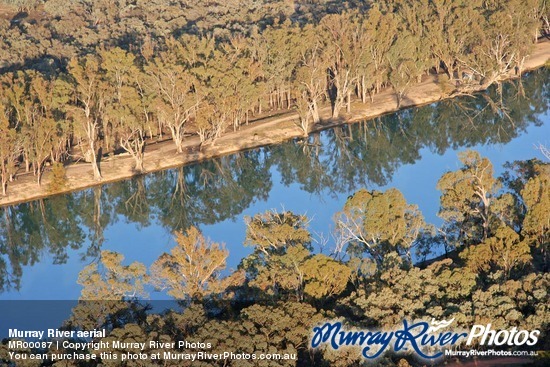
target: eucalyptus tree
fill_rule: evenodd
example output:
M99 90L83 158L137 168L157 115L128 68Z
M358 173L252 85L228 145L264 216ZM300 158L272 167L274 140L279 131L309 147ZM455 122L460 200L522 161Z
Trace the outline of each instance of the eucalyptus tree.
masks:
M223 245L209 241L195 227L191 227L185 233L175 232L177 245L168 253L163 254L151 265L152 283L157 289L164 290L176 299L189 301L196 300L200 301L211 294L220 291L220 284L219 272L225 268L228 252Z
M258 95L262 95L261 88L262 73L260 62L251 51L247 40L239 36L233 36L228 43L220 43L214 52L214 59L212 65L212 75L209 84L213 99L218 108L223 108L223 115L228 122L232 126L234 131L238 129L240 125L249 121L249 114L255 110L255 106L258 102Z
M307 217L289 212L276 213L274 210L244 218L247 225L247 233L244 245L254 246L254 252L241 261L241 266L247 273L247 285L252 289L256 289L273 299L286 299L293 298L298 301L314 300L319 305L325 303L345 290L351 275L351 269L346 265L323 254L312 254L311 249L311 235L305 227L307 223Z
M420 83L422 74L429 74L429 70L437 63L432 53L426 52L431 46L427 39L427 25L432 19L432 14L429 0L413 1L406 1L399 1L397 14L400 26L399 33L399 37L402 38L406 35L412 38L413 47L412 48L412 57L410 69L417 82Z
M6 196L8 183L14 176L17 170L17 162L21 152L21 144L20 137L9 121L5 108L0 101L0 173L2 188L2 194Z
M80 272L78 283L82 285L81 299L86 300L117 300L126 297L132 297L145 294L144 288L145 280L139 278L145 276L145 269L144 265L137 262L127 265L121 265L125 257L121 254L110 251L102 251L100 263L93 263L88 265Z
M522 226L521 234L540 251L542 258L543 268L548 269L550 262L550 163L535 166L536 175L528 180L521 191L521 196L526 207L526 211Z
M117 318L117 314L128 309L129 305L126 301L148 296L144 285L148 283L147 267L139 262L134 262L129 265L123 265L124 257L121 253L104 250L97 261L86 266L79 274L77 283L83 286L78 304L73 308L70 320L70 324L78 327L91 329L101 327L113 328L121 322Z
M220 103L217 93L210 87L215 79L221 77L221 74L217 73L215 67L217 60L216 44L213 38L209 37L200 37L192 35L182 35L179 40L180 46L178 56L180 60L188 70L194 80L193 89L197 95L200 103L195 110L194 115L194 129L200 139L201 143L208 141L213 141L219 137L225 131L227 123L227 119L225 106Z
M396 94L397 102L397 107L400 108L403 99L408 89L418 78L418 70L416 67L418 60L418 54L416 51L416 38L408 31L404 31L395 41L390 48L387 54L387 58L389 67L389 74L388 80Z
M368 12L365 24L367 34L371 37L370 42L367 43L367 50L372 61L372 70L370 74L372 81L372 86L375 93L379 93L383 85L388 82L387 77L389 70L387 55L398 34L398 19L392 12L382 12L378 5L374 5Z
M33 167L34 173L37 178L38 185L40 185L45 162L50 154L53 147L53 135L55 132L55 124L53 120L46 118L40 112L40 107L30 101L25 107L25 118L24 123L21 129L21 133L25 136L25 148L26 148Z
M147 86L154 97L152 102L156 109L155 113L160 124L169 129L178 153L183 153L185 134L189 122L199 106L201 99L194 76L183 62L183 57L188 50L178 41L171 39L167 41L167 49L146 63L145 71L149 78Z
M85 158L91 162L93 174L95 180L101 180L101 175L98 162L99 144L102 122L105 106L104 96L100 90L101 77L98 57L91 55L81 58L73 58L69 63L69 74L72 79L74 87L74 98L72 107L69 112L73 119L74 123L74 131L80 145L83 150Z
M492 206L496 200L501 184L493 175L493 166L489 160L480 156L477 152L469 150L459 154L459 158L463 165L459 170L445 173L438 182L437 187L442 193L440 200L440 209L438 214L445 222L443 231L450 241L458 241L458 244L468 245L481 242L491 236L497 217Z
M28 86L24 79L24 74L20 72L18 73L10 73L4 74L0 80L2 87L2 91L5 117L6 115L8 122L17 133L20 140L20 147L22 156L25 166L25 172L29 172L31 166L29 137L21 134L21 130L25 120L25 105L28 98L27 94Z
M457 324L463 326L470 325L473 320L471 296L478 288L476 274L468 268L462 268L457 266L449 259L434 262L424 269L414 266L410 267L403 263L402 259L394 253L390 253L385 256L378 276L368 278L364 286L356 290L348 297L339 300L339 304L344 307L349 307L351 317L372 324L382 327L393 327L404 319L415 319L428 317L449 319L454 318Z
M65 114L65 107L69 99L68 95L69 85L61 79L49 80L39 74L30 73L29 76L28 102L25 107L26 124L23 124L22 129L23 134L31 137L33 164L39 186L40 185L45 163L48 159L53 162L61 160L68 152L72 127L67 120Z
M305 216L286 211L281 213L273 211L258 214L253 217L245 217L245 222L247 226L245 245L254 247L254 253L242 260L242 265L249 275L251 286L256 287L271 296L278 298L287 292L295 294L298 300L302 300L303 296L304 274L302 267L304 263L310 255L311 235L306 228L308 220Z
M528 0L524 1L516 0L501 2L501 10L496 14L491 16L490 20L493 26L500 29L506 33L500 37L507 37L510 44L510 52L514 53L514 67L517 75L521 74L524 69L524 64L527 59L532 53L539 37L541 26L540 11L541 7L548 6L547 1L535 0Z
M221 320L216 318L207 320L192 336L200 340L208 340L212 345L212 352L219 353L229 350L250 354L271 353L275 350L282 355L295 355L295 359L263 360L259 359L219 360L202 360L191 364L195 366L203 367L214 366L241 366L245 367L280 366L294 366L302 360L306 364L314 364L312 352L307 348L308 340L308 334L314 326L322 322L325 315L308 304L293 302L281 302L267 305L255 304L242 309L236 317Z
M466 248L460 253L460 257L466 260L466 266L470 268L473 272L480 274L497 274L498 270L502 272L504 280L510 279L513 269L523 268L531 263L532 259L529 242L523 239L510 227L503 225L496 230L494 235L477 245Z
M475 36L471 28L475 28L480 21L482 1L464 1L460 0L444 1L438 0L430 3L429 7L430 11L430 18L426 20L426 25L427 29L426 34L431 51L438 61L435 66L439 70L439 63L441 63L450 80L454 80L455 78L462 79L461 73L457 73L460 62L468 51L468 48Z
M324 42L318 32L318 28L313 26L308 25L301 29L299 36L302 41L297 49L299 52L299 58L296 63L293 77L294 87L298 92L297 105L300 116L300 125L305 135L309 134L310 124L310 119L313 124L320 123L320 117L319 106L327 90L327 76L326 72L328 65L324 56Z
M519 71L523 68L524 59L536 41L533 37L540 25L535 17L531 16L536 6L533 1L526 2L515 1L511 2L504 2L484 3L483 16L479 18L475 27L472 27L472 41L467 53L463 55L462 64L473 71L481 80L483 85L487 86L499 81L515 68Z
M32 167L38 183L40 185L45 163L48 159L60 159L61 155L67 152L69 130L69 126L60 110L66 102L66 98L62 97L58 87L62 82L48 80L38 73L32 72L19 72L6 78L6 93L4 115L8 120L9 124L17 133L21 151L27 171Z
M319 30L322 31L322 37L326 37L324 48L325 55L328 65L332 104L332 118L338 118L341 109L344 107L347 99L347 112L350 112L351 104L351 95L357 79L360 64L366 51L365 47L365 43L366 32L362 24L363 20L357 12L347 12L349 13L329 15L322 19Z
M337 237L341 237L343 242L348 244L348 253L358 256L365 252L376 264L381 265L387 253L394 252L412 262L411 250L423 233L432 231L430 226L425 223L423 216L416 206L407 203L402 193L395 189L390 189L385 192L371 191L361 189L348 198L342 211L335 215Z
M293 78L293 73L299 57L299 51L302 45L307 43L303 37L303 32L300 28L288 21L280 25L268 27L260 33L256 33L250 37L250 46L251 51L260 64L262 76L264 81L265 89L258 96L258 105L260 114L263 102L268 97L268 104L271 109L282 109L283 107L290 108L292 105L291 97Z
M318 300L325 301L342 293L347 287L352 274L352 270L349 266L323 254L316 254L307 259L302 266L302 270L304 275L304 294Z
M120 146L134 158L136 172L143 172L144 149L147 129L151 130L148 124L150 115L143 90L140 71L135 64L134 56L119 48L100 52L103 88L106 96L105 121L103 125L110 124Z
M548 295L547 291L550 285L550 276L548 272L539 273L537 272L531 272L517 279L512 279L494 284L489 285L481 289L477 289L467 298L472 298L468 302L474 313L476 319L485 319L490 320L494 328L508 328L514 326L524 328L535 328L548 322L546 316L550 310L547 301Z

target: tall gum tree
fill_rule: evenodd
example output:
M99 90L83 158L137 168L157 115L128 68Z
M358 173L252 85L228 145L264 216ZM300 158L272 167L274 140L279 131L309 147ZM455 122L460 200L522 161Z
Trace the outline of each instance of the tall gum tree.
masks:
M367 50L372 61L372 86L374 93L379 93L384 84L387 82L387 76L389 72L389 67L386 55L391 47L398 33L398 22L396 16L392 13L383 13L376 4L368 12L366 23L366 32L371 38L367 45Z
M153 103L157 107L156 112L157 117L163 126L169 129L178 153L183 153L185 135L187 124L194 114L200 103L200 99L195 88L195 79L188 68L183 65L179 56L184 50L179 42L173 39L168 42L168 49L162 52L155 58L146 64L145 71L149 77L149 81L148 85L155 97Z
M119 145L134 158L136 172L143 172L144 150L148 117L148 107L143 102L143 90L139 82L140 73L134 62L134 56L119 48L101 52L101 68L103 72L103 87L108 101L105 112L105 119L112 123Z
M493 166L489 160L480 156L478 152L469 150L459 154L459 159L463 165L459 170L445 173L438 182L437 187L442 193L440 200L440 209L438 214L445 222L443 231L449 240L459 244L468 244L478 243L485 240L490 236L495 217L495 213L492 209L497 194L501 186L499 181L493 176Z
M389 67L389 76L388 80L395 92L397 101L397 107L400 108L403 99L409 87L418 77L418 73L417 64L419 60L415 42L415 38L409 31L404 31L401 37L397 38L392 46L389 50L387 56Z
M26 134L33 137L33 151L34 165L38 183L40 186L45 163L48 159L52 162L59 161L63 155L67 152L67 145L70 138L70 125L66 120L64 110L68 100L68 85L61 79L48 80L40 74L31 73L29 76L30 80L29 84L29 94L30 102L25 109L28 121L33 123L29 126Z
M2 188L2 194L6 196L8 183L15 173L17 166L17 160L21 152L19 137L15 129L10 124L5 108L0 101L0 173Z
M532 37L539 27L539 23L531 13L536 13L537 6L531 1L526 2L513 1L511 2L489 2L484 4L483 14L471 29L472 38L471 45L460 61L481 79L481 83L486 86L499 81L515 68L517 73L522 70L526 56L537 40Z
M72 309L71 323L86 329L111 326L113 323L118 324L115 319L117 313L127 308L129 300L144 298L148 296L144 285L148 283L147 269L142 263L134 262L129 265L123 265L124 256L119 253L105 250L101 252L98 261L88 265L79 273L78 282L83 288L77 305Z
M314 125L320 122L319 105L326 93L327 85L327 77L326 72L327 66L326 61L323 57L322 49L323 45L317 33L317 29L312 26L307 26L303 28L300 36L303 42L299 47L300 58L295 67L294 76L294 85L299 94L296 104L300 113L300 126L306 136L309 132L310 126L310 118Z
M306 39L302 38L304 31L297 27L292 25L290 21L287 21L279 26L269 27L261 33L257 34L252 37L250 46L260 62L264 76L268 100L268 104L270 108L290 108L292 104L290 96L293 79L293 71L298 60L299 55L298 51L303 44L307 44ZM260 95L260 100L267 96Z
M547 271L550 263L550 164L541 164L536 167L537 175L529 179L521 191L522 198L527 210L523 221L523 225L521 234L527 238L537 248L541 251L543 260L543 266Z
M319 29L326 38L324 50L328 66L330 84L329 90L332 102L332 118L338 118L341 109L345 106L347 101L347 112L350 112L350 100L358 73L359 64L365 51L364 47L366 34L361 19L357 13L348 12L350 13L329 15L323 18L321 21Z
M168 253L163 254L151 265L152 284L161 290L166 289L171 296L181 300L201 300L207 296L219 290L220 281L219 272L225 268L228 252L223 245L208 241L195 227L191 227L186 233L176 233L177 246Z
M256 287L271 296L277 298L288 292L294 292L298 300L303 300L305 273L303 268L304 264L310 256L311 235L306 228L308 222L307 217L287 211L279 213L274 211L268 211L258 214L253 217L245 217L245 222L247 226L245 244L254 248L254 253L244 259L241 266L246 269L251 286Z
M478 22L481 10L481 1L476 0L472 1L454 0L450 1L438 0L430 2L429 10L431 10L430 15L426 22L427 31L426 36L428 40L429 46L433 54L441 63L450 80L454 80L455 78L462 79L461 75L457 74L457 70L459 58L466 52L472 36L471 28L473 23ZM435 69L440 69L437 65Z
M337 237L344 243L348 244L348 252L357 255L365 253L379 265L383 262L385 255L393 251L407 258L410 263L412 261L411 250L416 242L423 232L432 230L425 222L417 206L408 204L401 192L395 189L390 189L385 192L360 190L348 198L343 210L335 215Z
M101 120L104 108L104 102L99 90L100 78L99 62L96 57L90 55L80 59L74 58L69 62L69 73L73 80L75 88L75 98L72 110L75 132L80 144L86 148L83 148L85 157L90 160L92 166L94 179L99 181L102 177L100 171L98 161L99 143L99 137L101 128L102 120Z

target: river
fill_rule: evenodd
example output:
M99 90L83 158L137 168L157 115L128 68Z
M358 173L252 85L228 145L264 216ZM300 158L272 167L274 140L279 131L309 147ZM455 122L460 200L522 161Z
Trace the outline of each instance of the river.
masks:
M252 250L243 246L245 232L244 217L272 209L306 214L311 220L310 227L316 238L316 250L329 253L333 244L330 233L333 215L342 208L348 196L360 188L383 190L392 187L399 189L410 203L417 204L428 222L438 225L439 194L435 185L443 173L461 167L456 153L473 148L492 161L497 174L502 173L505 162L543 156L534 147L538 142L550 146L550 120L548 109L550 95L549 70L543 69L526 75L522 81L509 82L472 97L467 96L402 111L359 123L339 127L310 136L307 141L297 140L278 145L244 152L181 168L168 170L120 182L0 209L0 300L78 300L81 289L77 282L79 272L87 265L97 261L101 250L117 251L125 256L125 263L139 261L148 266L175 245L172 233L196 225L211 240L224 243L230 252L227 272ZM151 291L151 299L166 299L165 293Z

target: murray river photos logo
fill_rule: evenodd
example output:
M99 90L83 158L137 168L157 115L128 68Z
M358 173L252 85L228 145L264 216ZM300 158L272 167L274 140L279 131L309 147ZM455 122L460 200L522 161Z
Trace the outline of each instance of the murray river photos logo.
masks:
M411 350L421 358L431 360L441 358L444 354L444 349L464 343L468 346L472 345L489 346L531 346L537 343L540 330L519 330L515 327L508 330L493 330L491 324L481 325L474 325L469 332L463 331L457 332L446 330L454 323L454 319L437 321L432 319L431 323L422 321L418 322L410 322L403 320L402 327L389 331L373 330L345 330L341 322L327 322L323 325L314 327L311 339L311 348L317 348L323 345L336 350L346 346L360 347L362 356L367 359L376 359L389 350L397 352Z

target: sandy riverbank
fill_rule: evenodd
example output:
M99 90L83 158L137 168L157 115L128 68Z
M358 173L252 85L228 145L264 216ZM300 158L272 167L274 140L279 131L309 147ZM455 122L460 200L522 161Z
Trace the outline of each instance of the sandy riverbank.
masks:
M220 156L231 154L243 150L280 143L287 140L303 136L302 130L297 126L298 114L292 111L276 117L266 117L247 126L243 126L239 131L226 133L213 144L203 147L202 151L198 150L199 142L198 136L186 140L186 153L178 154L173 143L169 141L146 146L144 167L147 172L151 172L193 163ZM100 184L127 179L135 175L133 169L134 161L128 154L121 154L107 159L103 159L100 166L103 177L101 182L95 181L90 164L83 163L68 165L66 169L66 184L64 189L54 192L50 190L51 173L46 171L43 177L42 185L38 186L32 173L18 175L17 180L9 183L7 196L0 196L0 206L10 205L52 195L81 189ZM344 114L336 121L330 119L330 107L326 106L321 109L322 122L312 128L312 132L318 131L346 123L354 122L393 112L398 110L395 95L389 88L374 97L374 102L353 102L350 114ZM436 76L431 76L409 89L401 104L401 108L423 105L454 96L445 93ZM536 50L525 63L525 71L542 67L550 58L550 41L547 40L536 45Z

